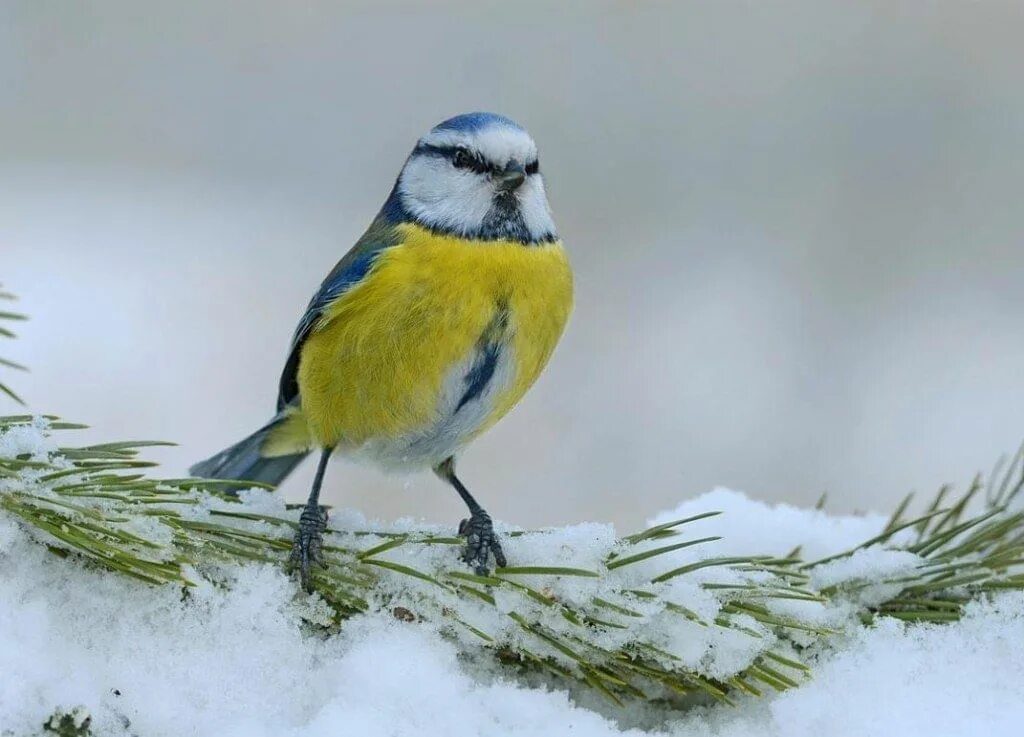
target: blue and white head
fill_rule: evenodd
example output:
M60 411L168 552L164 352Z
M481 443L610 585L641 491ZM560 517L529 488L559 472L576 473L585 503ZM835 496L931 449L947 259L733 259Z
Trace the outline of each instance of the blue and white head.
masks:
M469 113L454 117L437 125L419 140L402 169L384 212L394 218L412 221L433 230L462 237L487 240L507 239L528 244L551 241L557 237L538 164L537 146L526 130L508 118L490 113Z

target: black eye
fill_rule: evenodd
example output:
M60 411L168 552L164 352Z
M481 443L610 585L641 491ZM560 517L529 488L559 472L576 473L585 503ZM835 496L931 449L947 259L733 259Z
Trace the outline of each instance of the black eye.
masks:
M454 153L452 157L452 164L457 168L469 168L473 163L473 158L469 152L465 149L459 147Z
M531 175L539 173L539 160L535 159L531 162L525 166L525 171L527 175Z

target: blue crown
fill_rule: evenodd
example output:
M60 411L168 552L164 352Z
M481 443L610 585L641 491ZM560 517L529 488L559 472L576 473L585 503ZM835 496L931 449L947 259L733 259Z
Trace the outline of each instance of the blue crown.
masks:
M433 130L450 130L469 133L478 131L488 127L495 126L509 127L520 130L524 130L519 124L504 116L487 112L472 112L458 115L442 122L435 126Z

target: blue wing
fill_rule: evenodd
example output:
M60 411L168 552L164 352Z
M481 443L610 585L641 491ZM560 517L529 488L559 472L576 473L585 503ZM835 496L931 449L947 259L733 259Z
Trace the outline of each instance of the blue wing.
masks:
M392 224L386 218L378 218L354 246L338 263L328 275L310 302L295 331L287 360L282 373L279 386L278 407L279 411L297 400L299 393L297 376L302 347L306 339L316 326L327 307L348 290L365 278L382 251L397 244L398 237Z

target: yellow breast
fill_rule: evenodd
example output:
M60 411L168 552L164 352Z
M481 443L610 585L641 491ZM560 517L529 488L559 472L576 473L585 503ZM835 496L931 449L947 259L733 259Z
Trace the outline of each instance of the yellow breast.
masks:
M474 241L439 235L409 223L399 227L401 243L382 252L369 275L327 309L321 322L303 346L298 376L302 411L313 439L320 445L355 446L428 432L435 426L451 372L470 357L499 310L507 310L506 338L512 373L490 405L487 416L468 434L474 437L506 414L522 397L544 368L565 326L572 306L572 274L561 243L529 245L505 241Z

